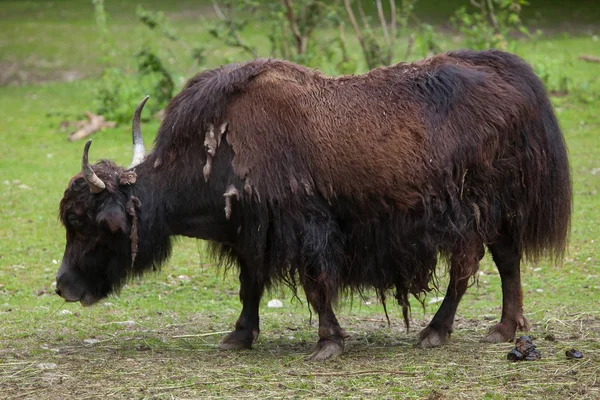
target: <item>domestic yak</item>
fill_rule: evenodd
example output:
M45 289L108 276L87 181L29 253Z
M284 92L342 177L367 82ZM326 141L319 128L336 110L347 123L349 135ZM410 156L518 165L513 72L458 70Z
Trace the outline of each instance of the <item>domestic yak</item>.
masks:
M441 346L452 331L456 308L477 270L487 246L501 276L503 300L501 318L484 339L490 342L506 341L527 328L522 306L520 262L545 257L560 260L564 255L570 224L572 192L566 145L543 84L524 60L507 52L459 50L415 62L376 68L362 75L334 77L283 60L259 59L200 72L169 102L151 152L146 155L140 129L140 114L148 96L138 107L133 116L133 163L126 169L104 159L91 166L87 158L91 140L85 144L80 172L71 179L60 203L59 216L66 229L66 249L57 277L56 291L62 298L89 306L119 289L130 278L157 268L170 257L172 237L179 235L207 240L216 260L239 268L241 311L234 330L221 341L224 349L250 348L259 334L259 304L265 291L278 282L301 287L319 319L318 343L308 359L323 360L342 354L347 335L336 319L333 307L340 293L373 289L383 303L392 294L402 308L406 324L410 296L420 297L435 287L437 261L447 261L450 281L442 304L430 323L418 336L421 347Z

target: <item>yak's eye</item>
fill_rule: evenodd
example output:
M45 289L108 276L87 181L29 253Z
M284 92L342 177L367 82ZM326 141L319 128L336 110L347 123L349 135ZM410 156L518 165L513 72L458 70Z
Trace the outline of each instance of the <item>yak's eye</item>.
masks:
M78 229L82 227L83 226L83 222L81 218L78 215L74 214L70 214L67 219L68 223L75 229Z

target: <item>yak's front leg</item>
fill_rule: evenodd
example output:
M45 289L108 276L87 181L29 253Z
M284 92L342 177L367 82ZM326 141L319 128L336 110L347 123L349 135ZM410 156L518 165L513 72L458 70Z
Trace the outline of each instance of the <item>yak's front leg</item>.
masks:
M310 361L324 361L335 357L343 353L344 345L344 340L349 337L346 333L340 326L332 309L331 299L328 298L324 285L320 285L315 282L304 282L304 288L308 300L318 315L319 321L319 327L318 331L319 339L312 354L306 357L305 360Z
M246 262L240 261L240 291L239 293L242 304L242 311L235 325L235 330L228 334L221 343L219 347L223 349L250 349L259 336L259 304L264 291L265 286L263 281L257 279L256 275L252 273L252 268Z

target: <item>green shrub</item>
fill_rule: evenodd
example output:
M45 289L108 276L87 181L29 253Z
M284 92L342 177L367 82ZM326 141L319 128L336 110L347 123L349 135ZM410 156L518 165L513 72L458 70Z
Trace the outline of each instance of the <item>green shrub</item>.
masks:
M466 5L459 8L450 19L451 23L464 37L466 46L472 49L479 50L493 48L509 51L515 51L516 34L519 33L533 40L540 32L532 34L522 21L520 15L523 6L529 5L526 0L474 0L469 3L479 11L473 12L468 12Z

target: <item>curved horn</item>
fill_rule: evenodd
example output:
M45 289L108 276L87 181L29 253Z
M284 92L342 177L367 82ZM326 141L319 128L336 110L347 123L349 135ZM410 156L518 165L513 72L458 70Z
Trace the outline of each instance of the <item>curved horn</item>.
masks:
M106 187L105 183L98 177L92 169L90 165L88 160L88 156L89 148L93 140L89 139L86 143L84 149L82 159L82 174L84 178L88 184L92 193L98 193L103 191Z
M140 121L141 117L141 113L145 104L149 97L149 95L147 95L138 106L135 111L133 118L132 125L133 154L132 162L129 168L132 168L136 166L141 163L145 156L145 151L143 139L141 131Z

